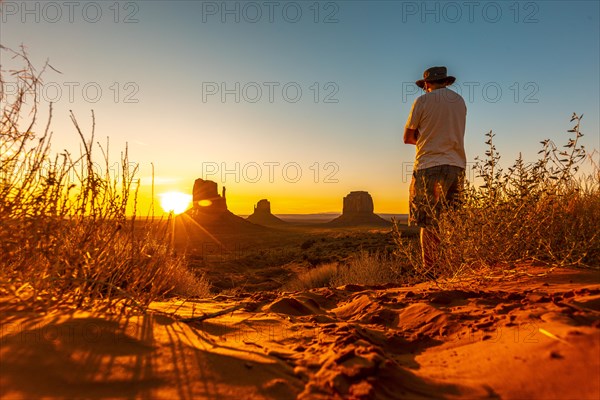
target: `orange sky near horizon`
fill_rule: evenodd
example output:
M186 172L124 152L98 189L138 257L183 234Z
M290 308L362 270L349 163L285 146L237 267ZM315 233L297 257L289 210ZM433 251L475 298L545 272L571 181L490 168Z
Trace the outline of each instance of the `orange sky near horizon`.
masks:
M249 184L231 182L225 185L228 209L236 215L251 215L254 207L259 200L266 199L270 201L272 214L305 214L328 213L342 213L343 199L350 191L365 190L369 192L373 198L375 213L408 213L407 194L403 196L393 195L387 197L379 192L358 187L348 188L334 185L322 189L318 188L311 188L309 184L304 184L299 191L296 187L294 192L290 192L289 188L275 185L267 186L268 185L258 186ZM162 184L157 185L156 181L161 181L160 177L155 177L154 210L156 216L163 214L164 210L160 207L162 194L170 192L178 192L191 195L194 179L180 181L176 183ZM151 214L152 198L151 184L141 184L138 195L137 214L142 215ZM218 190L220 195L223 185L218 181Z

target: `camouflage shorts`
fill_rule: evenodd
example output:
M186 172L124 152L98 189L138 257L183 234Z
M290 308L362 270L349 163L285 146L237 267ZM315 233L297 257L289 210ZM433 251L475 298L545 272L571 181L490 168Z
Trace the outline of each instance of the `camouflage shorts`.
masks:
M449 207L454 208L460 203L460 193L463 188L465 172L463 168L449 165L441 165L420 170L414 171L410 187L409 206L410 210L409 219L409 225L414 225L423 227L432 225L442 209Z

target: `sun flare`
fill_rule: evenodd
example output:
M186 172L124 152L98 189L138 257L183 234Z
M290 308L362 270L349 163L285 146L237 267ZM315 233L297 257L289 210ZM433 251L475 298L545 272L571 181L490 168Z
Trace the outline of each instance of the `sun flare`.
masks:
M207 207L212 205L212 201L207 199L203 199L205 200L199 200L197 204L201 207Z
M192 200L192 196L181 192L167 192L160 195L160 202L161 206L165 212L172 212L175 214L180 214L186 211Z

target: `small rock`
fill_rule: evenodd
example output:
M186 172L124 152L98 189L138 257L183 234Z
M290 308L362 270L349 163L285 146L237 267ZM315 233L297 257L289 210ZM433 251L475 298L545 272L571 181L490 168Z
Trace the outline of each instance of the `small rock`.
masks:
M552 351L550 354L550 358L553 359L563 359L564 357L557 351Z
M349 383L347 377L342 374L343 373L339 373L335 375L331 381L331 385L334 390L341 394L345 394L348 393L349 389Z
M518 293L511 293L505 298L508 300L519 300L523 299L523 295L522 295Z
M475 327L480 329L487 328L493 325L493 321L486 321L482 322L475 324Z
M541 294L532 294L534 293L527 295L527 300L528 300L533 303L546 303L551 301L551 300L548 296Z
M350 349L341 353L335 360L336 364L340 364L349 359L355 356L355 349L353 348L351 349Z
M350 393L354 398L359 399L370 399L374 398L375 390L373 386L369 382L363 381L356 384L352 385L350 389Z
M304 380L305 380L308 378L309 374L309 370L305 367L300 366L296 366L294 369L294 375Z

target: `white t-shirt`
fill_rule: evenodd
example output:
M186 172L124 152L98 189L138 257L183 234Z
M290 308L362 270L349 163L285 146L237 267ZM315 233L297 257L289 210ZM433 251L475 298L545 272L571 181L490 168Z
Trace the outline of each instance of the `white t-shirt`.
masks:
M416 153L414 169L418 170L441 165L451 165L466 168L466 158L464 146L464 139L466 119L466 106L462 97L455 92L446 88L440 88L425 94L416 99L413 104L405 126L409 129L418 129L419 135L416 145Z

